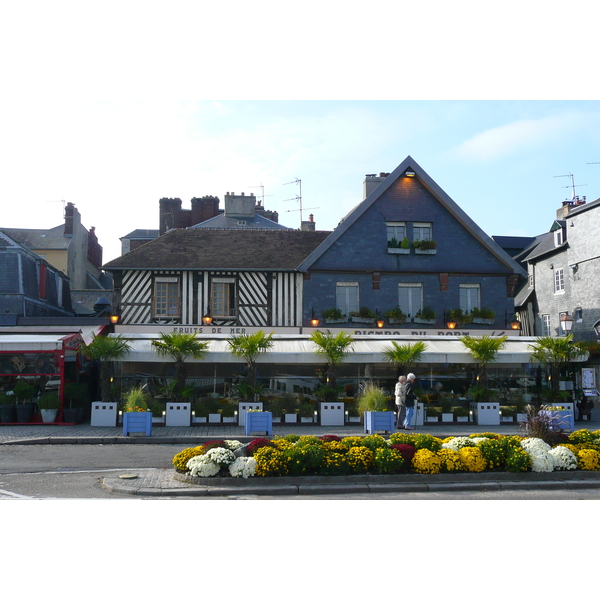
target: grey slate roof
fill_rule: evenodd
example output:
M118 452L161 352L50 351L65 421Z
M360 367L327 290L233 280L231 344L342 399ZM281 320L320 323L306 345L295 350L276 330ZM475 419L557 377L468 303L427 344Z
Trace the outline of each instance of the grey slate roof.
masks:
M172 230L134 250L105 264L103 268L107 270L136 269L148 270L167 269L191 270L202 269L268 270L295 270L331 233L324 231L309 232L297 230L240 230L188 228Z
M213 228L238 229L254 228L255 229L290 229L257 213L253 216L233 217L225 214L221 214L212 218L192 226L191 229L200 228Z
M25 229L3 228L4 231L23 245L30 249L61 250L68 248L71 238L64 237L64 223L58 226L50 229Z
M120 238L121 239L156 239L159 235L159 229L137 229Z

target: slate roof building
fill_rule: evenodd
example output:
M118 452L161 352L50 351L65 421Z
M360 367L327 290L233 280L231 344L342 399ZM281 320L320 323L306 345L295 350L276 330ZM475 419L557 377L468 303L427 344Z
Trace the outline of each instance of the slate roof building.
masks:
M563 203L549 229L546 233L537 237L516 259L526 264L528 276L527 282L514 301L526 335L541 336L556 336L565 335L566 331L561 325L561 318L568 315L572 320L572 332L576 340L597 340L600 333L600 297L598 293L598 283L600 279L600 243L594 233L600 225L600 199L589 202L578 197Z

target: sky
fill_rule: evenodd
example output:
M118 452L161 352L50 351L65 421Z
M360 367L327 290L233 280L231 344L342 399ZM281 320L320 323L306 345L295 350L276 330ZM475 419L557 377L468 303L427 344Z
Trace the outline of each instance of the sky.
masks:
M129 100L77 103L47 100L43 106L34 101L15 108L9 122L3 122L1 196L4 200L0 226L18 228L49 228L62 224L65 201L74 203L85 227L94 227L107 262L121 254L119 238L136 229L158 229L159 198L181 198L183 208L190 208L191 197L218 195L223 208L225 193L254 193L268 209L278 211L281 224L295 229L313 213L317 229L332 230L348 212L363 199L363 183L366 173L391 172L409 154L488 235L535 235L548 231L562 201L572 197L574 181L576 195L592 200L600 197L600 101L376 101L293 101Z

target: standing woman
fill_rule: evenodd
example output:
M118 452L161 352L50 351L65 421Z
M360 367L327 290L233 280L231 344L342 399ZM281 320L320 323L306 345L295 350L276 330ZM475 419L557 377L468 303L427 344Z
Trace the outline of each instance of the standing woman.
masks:
M411 423L412 418L414 413L414 409L417 398L414 389L414 384L416 377L412 372L407 375L407 382L405 386L405 394L406 416L404 422L404 429L408 430L412 430Z
M405 402L406 396L406 376L400 376L396 384L395 389L395 403L397 407L397 415L396 428L399 429L404 428L404 421L406 410Z

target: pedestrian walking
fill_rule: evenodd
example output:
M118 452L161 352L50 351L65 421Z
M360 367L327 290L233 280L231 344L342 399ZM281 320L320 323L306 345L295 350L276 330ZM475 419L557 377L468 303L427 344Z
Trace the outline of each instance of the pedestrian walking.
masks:
M396 428L399 429L404 428L404 422L406 411L405 399L406 397L405 393L406 387L406 377L402 375L399 377L395 387L395 402L397 409L397 413Z
M408 430L412 430L411 423L417 398L414 389L414 383L416 379L415 375L412 373L407 374L407 381L405 385L405 397L406 415L404 421L404 429Z

